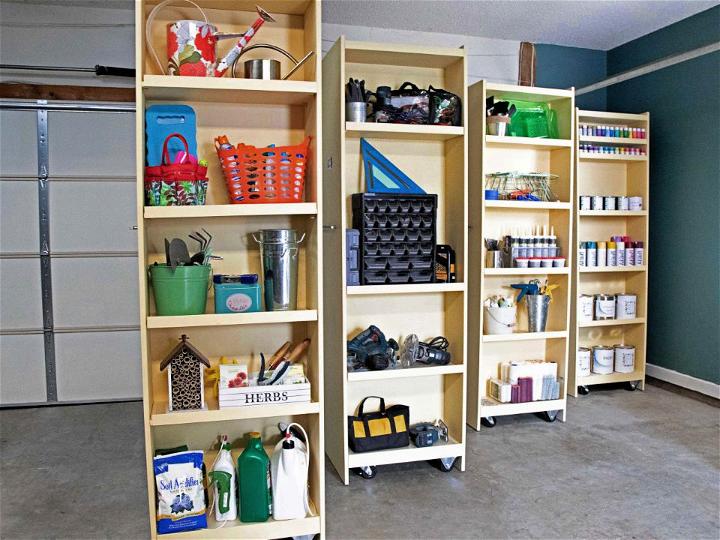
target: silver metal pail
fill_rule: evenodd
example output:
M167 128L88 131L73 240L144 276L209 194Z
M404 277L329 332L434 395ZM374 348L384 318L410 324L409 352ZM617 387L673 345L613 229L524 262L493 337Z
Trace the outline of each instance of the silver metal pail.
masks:
M550 296L546 295L525 295L524 297L526 301L528 320L528 332L545 332L548 314L548 309L550 301Z
M253 238L260 246L262 276L266 311L284 311L297 309L298 262L299 252L299 246L305 237L304 233L298 238L297 232L293 229L267 229L259 231L260 239L253 233Z

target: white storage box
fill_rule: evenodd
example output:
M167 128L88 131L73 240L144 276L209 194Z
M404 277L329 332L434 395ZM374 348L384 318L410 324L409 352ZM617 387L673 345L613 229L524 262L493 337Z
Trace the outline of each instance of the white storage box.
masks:
M261 405L302 402L311 402L310 386L310 382L296 384L263 386L251 386L236 388L220 388L219 393L219 408L239 407Z

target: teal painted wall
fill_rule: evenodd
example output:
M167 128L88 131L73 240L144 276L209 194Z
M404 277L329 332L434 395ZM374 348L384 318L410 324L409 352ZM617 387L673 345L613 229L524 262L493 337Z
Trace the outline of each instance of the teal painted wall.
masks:
M648 362L715 383L720 383L720 52L706 55L609 87L607 93L608 110L623 112L651 112L650 217L648 327ZM657 59L720 41L720 7L716 7L614 49L608 52L608 75L624 71Z
M589 85L605 78L606 72L607 53L603 51L581 48L566 47L556 45L536 44L536 86L552 88L566 88L573 87L577 88ZM582 109L606 111L606 90L602 89L595 92L576 97L576 105Z

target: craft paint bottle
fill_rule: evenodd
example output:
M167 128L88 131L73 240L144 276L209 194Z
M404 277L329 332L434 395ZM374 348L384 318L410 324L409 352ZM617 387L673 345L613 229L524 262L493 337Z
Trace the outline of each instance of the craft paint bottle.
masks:
M527 239L524 237L519 238L518 258L527 258L528 256L528 246Z
M607 266L607 255L606 242L598 242L597 247L597 264L599 267L603 267Z
M588 267L593 267L597 266L597 244L594 242L587 242L587 248L586 259Z
M613 240L607 243L607 266L617 266L616 251L616 244Z
M586 242L580 242L578 253L578 266L583 267L587 266L587 246Z
M636 241L635 244L635 265L640 266L644 264L644 246L642 241Z

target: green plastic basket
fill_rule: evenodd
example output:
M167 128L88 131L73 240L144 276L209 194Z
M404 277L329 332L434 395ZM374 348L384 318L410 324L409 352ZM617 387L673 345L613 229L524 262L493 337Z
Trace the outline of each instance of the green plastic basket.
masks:
M156 306L157 315L165 316L180 315L192 315L205 313L211 270L211 265L178 266L174 270L166 265L153 265L149 267L150 279Z

